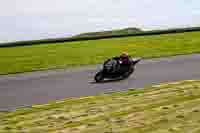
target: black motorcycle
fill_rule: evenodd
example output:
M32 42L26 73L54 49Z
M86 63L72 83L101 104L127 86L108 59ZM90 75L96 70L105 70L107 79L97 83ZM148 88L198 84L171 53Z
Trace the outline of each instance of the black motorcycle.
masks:
M137 63L141 61L141 58L137 59L132 59L131 57L130 62L131 62L130 65L129 65L125 67L123 66L122 68L121 63L121 61L120 60L110 59L106 60L103 65L103 69L96 73L95 78L94 76L94 80L97 82L100 82L104 80L105 79L125 79L129 77L135 70L136 66Z

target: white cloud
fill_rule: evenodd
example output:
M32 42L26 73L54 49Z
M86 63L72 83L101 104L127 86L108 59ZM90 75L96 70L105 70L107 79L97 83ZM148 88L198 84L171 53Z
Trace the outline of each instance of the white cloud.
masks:
M188 25L196 25L200 24L200 2L197 0L154 0L56 0L4 0L0 5L0 30L0 41L5 40L35 39L50 37L65 35L78 33L83 32L94 31L106 29L118 28L123 27L136 26L148 28L153 28Z

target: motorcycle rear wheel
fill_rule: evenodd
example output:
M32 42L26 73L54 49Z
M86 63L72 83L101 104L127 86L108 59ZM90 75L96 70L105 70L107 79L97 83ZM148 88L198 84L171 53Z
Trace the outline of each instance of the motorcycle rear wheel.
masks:
M98 72L95 76L95 78L94 78L96 82L100 82L103 81L104 77L103 78L102 72Z

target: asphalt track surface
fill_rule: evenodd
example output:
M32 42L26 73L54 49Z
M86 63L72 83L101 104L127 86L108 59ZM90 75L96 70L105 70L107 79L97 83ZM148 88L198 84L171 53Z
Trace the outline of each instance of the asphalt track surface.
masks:
M76 97L94 95L105 93L113 91L117 91L126 90L130 88L138 88L147 87L156 84L167 82L183 80L200 80L200 54L194 54L192 55L185 55L172 57L168 58L164 58L144 60L140 62L137 66L136 71L131 77L125 80L115 81L107 81L103 83L94 83L93 78L95 74L101 67L101 65L62 70L54 70L35 72L21 74L0 76L0 111L9 110L35 104L42 104L61 99L64 99L70 97Z

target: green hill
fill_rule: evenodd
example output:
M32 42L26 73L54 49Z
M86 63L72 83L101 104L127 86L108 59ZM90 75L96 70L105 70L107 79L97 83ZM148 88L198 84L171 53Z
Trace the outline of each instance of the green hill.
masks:
M142 32L142 30L138 28L126 28L117 30L106 31L94 32L84 33L74 36L73 37L73 38L80 37L89 37L104 36L111 36L120 35L124 35L138 33Z
M166 34L184 33L187 32L198 32L200 31L200 27L189 27L187 28L175 28L162 30L158 30L142 31L141 29L135 28L127 28L119 30L107 31L97 32L85 33L77 35L71 37L55 38L50 38L38 40L17 41L15 42L0 43L0 48L4 47L8 47L25 46L36 45L47 44L47 43L49 44L65 42L81 41L88 40L97 40L102 39L121 38L125 37L144 36L148 36Z

